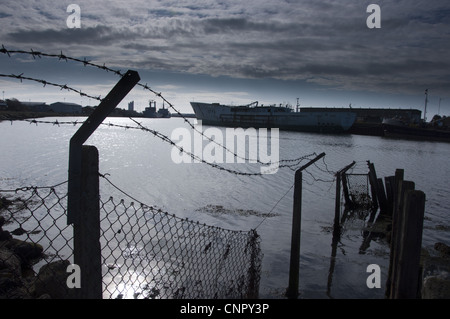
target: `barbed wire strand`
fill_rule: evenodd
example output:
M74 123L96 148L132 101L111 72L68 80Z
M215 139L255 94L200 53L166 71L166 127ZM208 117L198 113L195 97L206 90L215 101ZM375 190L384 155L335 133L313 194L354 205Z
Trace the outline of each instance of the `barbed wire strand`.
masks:
M43 84L45 86L44 87L48 85L58 87L62 90L66 90L74 92L78 94L83 97L86 97L94 99L100 101L102 101L101 96L95 96L87 94L66 84L61 84L55 83L41 79L32 78L32 77L23 76L23 73L22 73L18 75L14 74L0 74L0 77L11 78L19 79L22 83L23 80L32 81Z
M43 189L53 189L60 186L65 184L68 183L68 180L61 182L51 186L29 186L21 187L14 189L0 189L0 193L17 193L20 191L25 191Z
M34 51L32 48L30 51L18 50L7 50L2 43L2 48L0 49L0 53L7 54L9 58L13 54L24 54L31 55L34 59L43 57L58 58L59 60L72 61L83 64L85 66L91 66L123 77L125 74L119 70L115 70L106 66L105 64L101 65L92 62L85 59L76 58L65 55L61 52L60 54L50 54L39 51ZM154 90L146 84L139 83L135 84L149 91L160 98L163 102L167 103L172 110L180 117L195 131L207 140L217 145L222 148L227 152L231 154L236 158L258 163L262 165L267 165L268 163L261 162L259 158L253 159L246 158L239 155L200 131L169 101L161 93ZM92 97L78 90L71 88L66 85L60 85L56 84L56 86L76 92L83 96L94 98L101 101L100 97ZM297 159L292 160L281 160L280 163L283 162L296 161ZM44 83L43 80L30 79L37 82ZM12 77L16 77L13 74Z

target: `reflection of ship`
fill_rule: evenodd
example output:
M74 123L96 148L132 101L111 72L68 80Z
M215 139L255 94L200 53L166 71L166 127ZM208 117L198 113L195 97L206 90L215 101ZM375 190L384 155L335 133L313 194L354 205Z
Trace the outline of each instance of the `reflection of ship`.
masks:
M207 125L238 127L271 128L278 128L282 130L317 132L343 132L348 131L355 121L356 114L350 111L346 112L321 111L308 110L306 111L299 110L299 106L297 103L297 111L294 111L289 105L285 106L258 106L258 102L254 102L248 105L240 106L228 106L217 103L208 104L210 103L190 102L197 118Z
M163 107L161 109L157 110L156 105L156 101L151 101L153 100L149 101L149 107L146 107L144 111L143 112L144 117L151 118L169 118L172 116L171 115L168 109L165 108L163 103Z

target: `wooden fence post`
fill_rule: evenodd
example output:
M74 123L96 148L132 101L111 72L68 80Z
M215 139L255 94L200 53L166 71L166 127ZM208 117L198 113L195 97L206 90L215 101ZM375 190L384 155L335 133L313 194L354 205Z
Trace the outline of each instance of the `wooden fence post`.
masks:
M403 212L402 211L403 222L400 252L398 266L398 270L396 276L396 286L393 295L393 299L413 299L417 298L420 285L419 281L420 263L420 258L422 243L423 224L425 207L425 195L422 191L408 190L405 194Z
M374 206L374 210L378 209L379 205L379 201L377 191L377 178L375 169L373 163L368 162L369 170L369 180L371 187L372 201Z
M286 296L290 299L296 299L298 296L299 274L300 252L301 226L301 216L302 194L302 173L299 169L295 174L294 194L293 213L292 225L291 244L290 266L289 273L289 285Z
M300 255L301 224L302 207L302 171L326 155L322 153L312 160L298 169L295 174L294 189L293 217L292 222L291 247L290 258L289 281L289 285L285 295L290 299L294 299L298 298Z
M377 194L379 202L380 210L380 215L387 215L388 210L387 207L387 200L384 186L383 182L381 178L377 178Z
M390 244L390 261L389 265L388 278L386 284L386 297L390 299L393 295L393 292L396 288L396 281L398 268L399 258L402 243L401 238L403 219L404 200L406 191L415 189L415 183L410 181L399 180L397 195L397 199L396 200L397 204L392 217L391 241Z
M334 223L335 227L339 227L340 225L340 216L341 200L340 202L341 194L341 182L347 183L346 177L345 174L350 168L354 166L356 162L354 161L348 165L337 172L335 176L336 176L336 182L335 213L335 219ZM348 196L348 191L347 186L345 183L344 189L344 193L347 193L347 198Z
M335 204L335 212L334 223L334 227L339 227L340 225L340 216L341 200L340 202L341 194L341 173L338 171L336 174L336 185Z
M82 154L81 195L79 217L74 224L74 263L80 267L80 276L81 287L77 289L78 297L84 299L102 299L102 294L101 250L100 243L100 220L99 187L99 174L98 170L99 166L99 162L98 150L93 146L82 146Z

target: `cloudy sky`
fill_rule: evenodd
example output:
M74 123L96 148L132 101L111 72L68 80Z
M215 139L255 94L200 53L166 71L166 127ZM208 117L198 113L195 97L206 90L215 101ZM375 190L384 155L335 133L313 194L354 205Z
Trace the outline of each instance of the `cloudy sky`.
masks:
M353 107L398 107L424 109L424 89L429 89L429 113L437 113L440 99L440 113L450 115L450 2L446 0L372 0L368 1L354 0L241 0L127 1L81 0L59 1L37 0L2 0L0 8L0 42L8 49L34 50L49 53L62 53L121 70L134 69L140 73L143 82L160 92L182 112L192 112L189 101L218 102L240 104L257 100L261 103L295 103L298 97L302 106L326 106L347 107L351 102ZM75 63L46 58L34 59L29 56L0 54L0 73L7 74L14 73L69 85L88 94L105 96L118 79L115 75ZM16 97L21 100L55 102L63 99L85 105L94 102L71 93L33 83L21 83L17 80L0 78L0 86L6 98ZM149 100L157 98L141 89L134 89L119 107L125 108L128 101L135 99L138 110L143 110ZM381 29L368 29L366 22L370 14L365 11L372 2L381 7ZM71 2L79 5L81 12L81 28L75 29L68 28L66 21L70 14L65 11Z

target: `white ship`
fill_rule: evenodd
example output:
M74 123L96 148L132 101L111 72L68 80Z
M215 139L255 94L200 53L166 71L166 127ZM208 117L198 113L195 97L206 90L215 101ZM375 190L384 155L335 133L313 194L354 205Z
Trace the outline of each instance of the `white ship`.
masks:
M190 102L197 118L205 125L234 127L275 128L283 130L331 133L340 133L348 131L352 127L357 115L353 112L333 112L333 108L323 110L311 111L312 110L303 111L297 106L297 111L295 111L289 106L258 106L258 102L254 102L248 105L238 106L232 106L222 105L218 103L212 103Z

